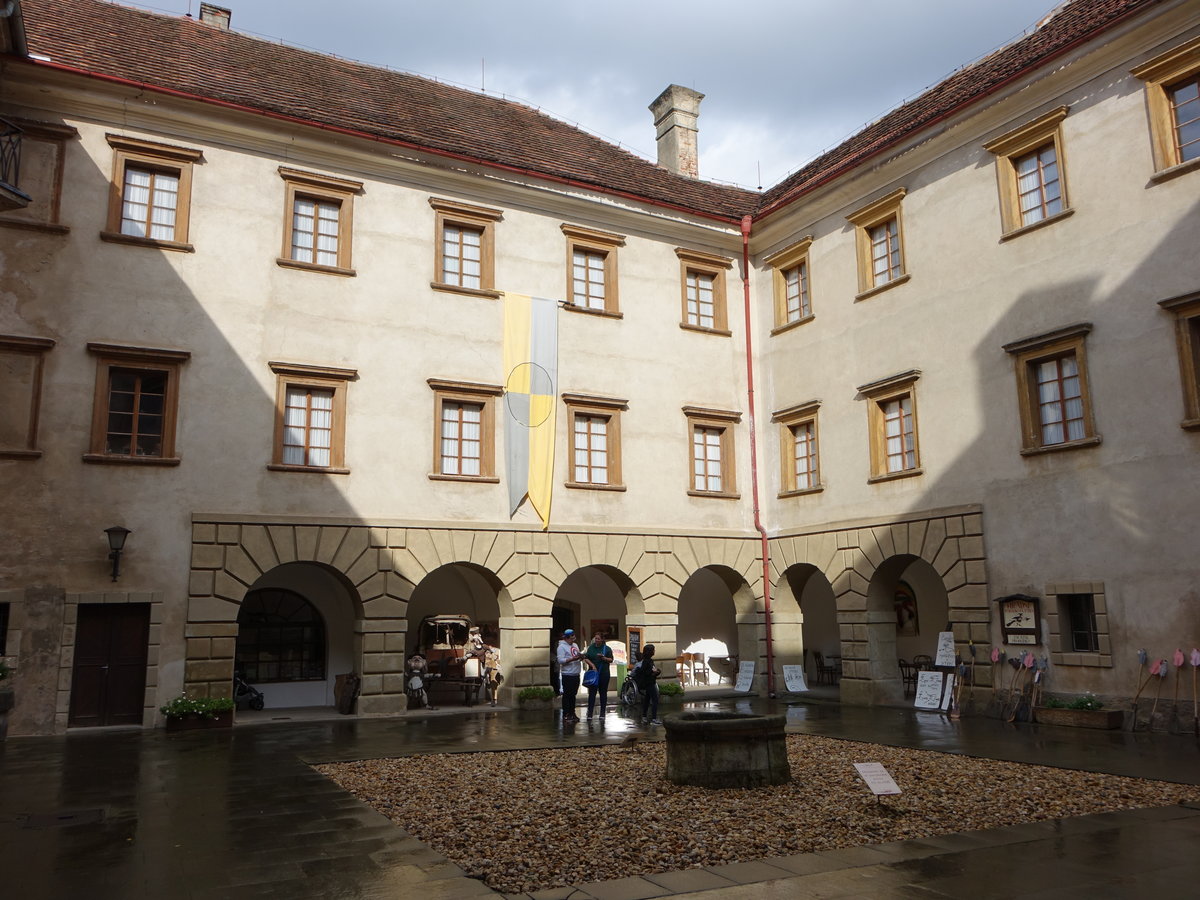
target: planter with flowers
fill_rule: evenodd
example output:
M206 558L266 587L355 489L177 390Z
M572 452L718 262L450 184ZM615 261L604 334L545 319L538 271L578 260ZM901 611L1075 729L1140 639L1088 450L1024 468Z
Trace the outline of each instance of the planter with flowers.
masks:
M165 729L169 731L230 727L233 723L234 701L230 698L213 698L207 697L191 698L181 694L159 709L165 717Z
M527 686L519 691L517 696L518 704L521 709L534 710L544 710L549 709L553 706L555 697L554 692L549 686Z
M1045 704L1036 708L1035 717L1038 724L1057 725L1103 729L1115 729L1122 726L1124 715L1123 711L1103 708L1102 702L1092 693L1088 693L1069 701L1053 698L1048 699Z

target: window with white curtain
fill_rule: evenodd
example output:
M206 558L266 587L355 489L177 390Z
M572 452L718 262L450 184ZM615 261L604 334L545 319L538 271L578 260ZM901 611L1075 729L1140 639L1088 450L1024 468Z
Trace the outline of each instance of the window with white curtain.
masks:
M301 385L289 385L287 389L282 462L286 465L329 467L331 463L333 420L334 391Z
M482 465L483 457L482 426L484 411L483 404L462 402L444 401L442 405L441 430L441 473L447 475L461 475L478 476L483 474Z
M340 203L297 195L294 200L291 248L291 260L332 267L338 265Z
M177 173L127 166L125 171L120 230L122 234L139 237L170 241L175 240L179 187L179 177Z

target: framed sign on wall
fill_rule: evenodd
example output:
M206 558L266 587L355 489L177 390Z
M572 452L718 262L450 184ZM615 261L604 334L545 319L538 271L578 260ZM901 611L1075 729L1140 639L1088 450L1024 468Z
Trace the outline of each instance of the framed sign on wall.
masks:
M1040 645L1038 625L1040 618L1039 598L1022 594L1013 594L998 599L999 609L1004 643L1019 645Z

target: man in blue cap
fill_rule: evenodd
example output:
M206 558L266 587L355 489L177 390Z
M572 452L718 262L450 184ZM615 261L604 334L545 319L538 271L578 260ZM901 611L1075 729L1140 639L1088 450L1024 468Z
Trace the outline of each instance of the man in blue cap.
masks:
M581 654L577 645L574 630L569 628L564 631L557 648L557 660L560 672L562 685L562 720L564 724L578 723L579 719L575 713L576 699L581 679Z

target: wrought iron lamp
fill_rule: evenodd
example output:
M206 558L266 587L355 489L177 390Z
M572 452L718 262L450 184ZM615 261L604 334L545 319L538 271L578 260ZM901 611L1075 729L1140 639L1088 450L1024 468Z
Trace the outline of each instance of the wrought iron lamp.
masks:
M118 581L120 559L127 537L132 531L121 526L114 526L105 529L110 549L108 557L112 564L112 582Z

